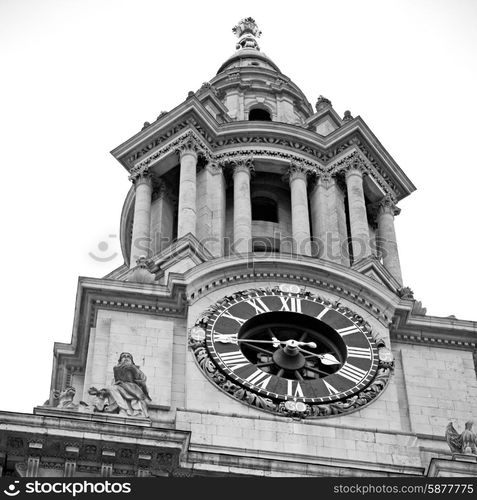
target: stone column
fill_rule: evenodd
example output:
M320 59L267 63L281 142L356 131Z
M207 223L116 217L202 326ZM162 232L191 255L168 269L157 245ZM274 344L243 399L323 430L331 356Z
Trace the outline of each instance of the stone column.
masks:
M225 181L222 169L214 160L210 160L207 164L199 173L197 177L197 238L210 252L215 257L219 257L223 255L225 231Z
M178 239L189 233L196 235L196 182L197 159L199 149L195 140L191 138L183 142L178 149L180 156L180 170L179 189L178 212L178 224L177 237Z
M314 238L319 248L319 258L330 261L341 262L341 239L339 230L338 207L335 190L337 190L336 179L327 173L319 173L319 176L311 194L310 200L311 218Z
M371 255L369 239L369 229L367 217L363 185L363 164L355 159L349 162L346 174L346 182L348 201L349 216L353 255L353 262L355 263Z
M134 177L133 181L135 186L135 198L134 215L131 247L130 268L136 267L138 258L142 256L149 257L150 247L150 222L151 210L152 180L150 174L146 171Z
M305 168L300 165L293 164L288 171L291 195L292 231L294 252L305 255L311 255L310 234L310 227L307 190L307 172Z
M233 211L234 233L234 252L239 253L247 253L252 251L252 227L251 204L250 184L251 172L253 169L253 164L251 158L246 158L238 160L234 160L233 182L234 186L234 206Z
M400 209L395 204L391 197L387 195L379 202L379 206L377 218L378 230L378 246L380 255L383 260L383 264L398 282L402 285L402 276L394 224L394 216L400 214Z

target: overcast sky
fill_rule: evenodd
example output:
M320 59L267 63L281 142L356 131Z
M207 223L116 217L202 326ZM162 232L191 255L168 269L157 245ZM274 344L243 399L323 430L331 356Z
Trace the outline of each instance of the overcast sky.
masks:
M2 146L2 284L2 304L0 410L30 412L49 397L53 341L70 342L78 276L101 277L122 264L118 237L121 208L130 184L124 169L108 152L138 131L145 121L154 121L161 110L171 110L216 73L221 63L235 51L235 38L230 29L243 17L254 16L262 32L261 48L304 92L313 106L320 93L330 99L341 117L346 109L361 116L418 189L400 204L402 211L396 222L404 280L431 314L476 320L475 205L476 201L477 161L475 153L477 105L477 4L476 0L242 1L237 3L213 1L81 0L0 0L0 53L3 74L0 84L0 134ZM98 263L90 254L108 260Z

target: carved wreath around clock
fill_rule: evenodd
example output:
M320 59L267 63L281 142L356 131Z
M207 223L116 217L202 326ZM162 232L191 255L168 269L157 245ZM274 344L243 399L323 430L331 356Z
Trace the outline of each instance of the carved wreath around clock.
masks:
M201 369L214 384L237 400L263 410L287 416L316 418L342 414L362 408L378 396L386 386L393 369L393 356L382 340L374 337L368 324L357 314L338 303L332 303L308 292L302 293L296 285L281 285L272 289L250 289L227 296L205 311L190 331L189 344Z

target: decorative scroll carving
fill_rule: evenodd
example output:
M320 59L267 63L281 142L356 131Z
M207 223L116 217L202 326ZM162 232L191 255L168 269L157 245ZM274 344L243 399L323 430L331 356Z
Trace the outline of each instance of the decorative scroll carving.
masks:
M389 213L395 216L400 214L401 210L396 206L396 202L394 198L389 194L388 194L382 198L378 203L379 210L378 212L379 214L384 213Z
M131 170L130 180L134 176L140 174L148 169L151 162L163 156L171 151L178 151L183 145L187 143L189 139L194 139L199 149L204 152L208 151L208 147L191 129L162 148L156 151L146 159L135 166ZM187 122L184 126L190 125ZM155 144L155 142L150 145Z
M477 455L477 435L472 429L473 425L473 421L469 421L465 423L465 429L460 435L455 429L452 422L448 423L445 434L445 437L450 449L454 453L472 454Z
M197 154L204 151L203 147L198 139L193 135L189 135L181 140L177 146L176 146L175 150L181 157L183 154L192 153Z
M110 386L99 390L92 386L87 393L96 397L94 408L96 412L111 413L118 413L124 416L142 416L148 418L148 402L151 401L148 392L146 384L146 377L137 365L135 365L131 353L123 352L120 356L117 365L113 368L114 378L114 383Z
M387 385L394 368L394 360L391 350L386 347L384 341L380 338L375 338L379 356L378 369L377 374L371 383L360 392L352 396L336 402L309 404L291 401L283 402L276 401L259 395L235 383L224 375L213 361L206 346L205 339L205 332L209 322L218 310L226 303L232 300L255 295L259 292L277 292L280 287L266 287L239 291L224 297L216 303L203 312L189 332L188 344L195 357L197 364L207 378L227 394L258 409L290 417L302 419L307 418L318 418L339 415L352 411L358 410L370 403L382 392ZM346 307L341 305L339 301L331 302L307 291L305 295L315 298L326 305L333 307L350 318L356 323L370 331L369 325L363 318Z
M290 182L297 178L306 178L306 176L309 172L309 169L305 166L303 162L291 162L291 163L287 172L286 176L285 176Z
M152 176L148 169L147 168L143 170L130 175L129 178L133 183L136 187L140 184L148 184L152 187Z
M218 163L219 165L231 167L233 170L234 174L238 172L243 171L253 174L255 172L254 167L253 159L253 155L246 155L242 154L240 155L234 156L230 158L219 160Z
M360 153L356 151L339 161L337 165L340 171L351 172L349 171L357 170L363 172L368 172L368 166L365 159L359 154Z

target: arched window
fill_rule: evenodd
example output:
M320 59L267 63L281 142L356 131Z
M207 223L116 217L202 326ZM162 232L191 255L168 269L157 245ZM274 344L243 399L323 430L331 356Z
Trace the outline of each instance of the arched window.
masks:
M261 197L257 196L257 197L252 198L252 220L261 221L265 221L277 223L278 221L278 210L277 203L272 199L265 197Z
M261 108L254 108L249 111L249 121L271 121L271 117L270 113L266 110Z

